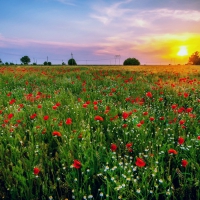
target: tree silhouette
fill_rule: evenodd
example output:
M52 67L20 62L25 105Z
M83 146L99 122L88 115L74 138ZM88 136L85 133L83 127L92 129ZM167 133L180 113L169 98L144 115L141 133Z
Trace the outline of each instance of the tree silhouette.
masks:
M136 58L129 58L125 60L123 64L124 65L140 65L139 59L138 61Z
M27 64L31 62L31 61L29 57L27 56L23 56L20 60L24 65L29 65Z
M192 63L194 65L200 65L200 56L198 51L194 52L189 58L189 63Z
M68 60L68 65L77 65L76 61L74 61L76 60L72 58Z

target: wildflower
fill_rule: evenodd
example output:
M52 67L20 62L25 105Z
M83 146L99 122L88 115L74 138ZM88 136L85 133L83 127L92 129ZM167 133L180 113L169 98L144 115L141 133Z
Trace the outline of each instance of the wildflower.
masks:
M147 92L146 95L147 97L152 98L153 96L151 92Z
M16 101L17 100L13 99L11 100L10 100L9 104L11 105L15 103Z
M124 128L128 127L128 124L123 124L122 127Z
M58 106L56 105L55 105L51 107L53 108L51 109L56 110Z
M197 139L200 140L200 136L197 136Z
M34 167L33 172L35 175L38 175L40 171L40 169L36 167Z
M184 97L186 98L190 95L188 93L184 93Z
M97 121L103 121L103 118L100 116L95 116L94 120L95 119Z
M111 151L115 152L117 149L117 145L113 143L112 145L111 143L110 149L111 147Z
M129 117L129 113L127 112L123 112L122 115L123 119L127 119Z
M178 152L177 151L173 149L169 149L168 152L170 154L178 154Z
M73 165L73 167L77 169L81 168L81 162L78 160L74 160Z
M55 136L61 137L61 133L57 131L53 131L52 135Z
M127 149L131 148L133 144L134 143L127 143L126 146Z
M33 119L38 115L35 113L31 115L30 118L31 119Z
M143 124L139 123L138 122L137 127L139 127Z
M86 108L87 108L88 104L84 103L86 104L82 104L84 105L81 107Z
M38 107L39 109L43 107L42 106L40 103L37 107Z
M137 158L135 163L136 165L136 166L140 167L144 167L146 165L145 161L141 158Z
M179 123L181 125L183 125L185 122L185 120L180 120Z
M177 108L177 104L173 104L171 107L173 110Z
M188 161L184 159L183 159L181 163L183 167L186 167L188 165Z
M94 105L94 110L98 110L98 106L96 105Z
M148 115L148 112L143 112L144 117L146 115Z
M8 119L9 119L13 118L14 114L13 113L9 113L11 114L8 114Z
M154 121L156 119L153 117L148 118L151 120L149 121Z
M45 120L45 121L49 119L49 116L47 115L42 118Z
M67 118L66 120L66 124L69 125L73 124L72 123L72 119L71 118Z
M184 143L185 139L181 137L178 138L178 143L181 145Z

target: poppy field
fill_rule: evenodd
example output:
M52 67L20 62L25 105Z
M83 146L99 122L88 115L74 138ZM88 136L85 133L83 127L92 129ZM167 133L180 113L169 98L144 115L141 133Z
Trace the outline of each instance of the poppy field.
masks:
M177 200L182 199L193 200L200 199L200 75L200 68L193 66L171 66L105 67L87 67L82 66L72 67L64 66L60 67L26 66L5 67L1 65L0 70L0 199L43 200L84 200L89 199L104 200L114 200L118 199L129 200L149 200L172 199Z

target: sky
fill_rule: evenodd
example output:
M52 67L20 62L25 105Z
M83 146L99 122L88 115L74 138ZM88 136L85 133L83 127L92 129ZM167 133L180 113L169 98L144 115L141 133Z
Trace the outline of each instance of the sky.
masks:
M128 58L137 58L141 64L151 65L176 64L187 63L189 56L196 51L200 51L200 0L96 0L4 0L0 0L0 59L4 62L12 62L16 64L20 64L20 58L26 55L30 57L32 63L43 64L44 61L49 61L56 64L66 63L72 57L76 60L77 64L109 64L114 65L123 64L124 60ZM180 56L180 50L184 48L187 55Z

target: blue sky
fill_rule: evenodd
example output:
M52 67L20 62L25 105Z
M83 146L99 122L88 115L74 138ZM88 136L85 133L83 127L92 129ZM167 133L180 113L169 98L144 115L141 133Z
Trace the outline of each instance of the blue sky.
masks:
M31 0L27 1L23 0L0 0L1 11L0 20L0 57L3 62L10 62L19 63L22 56L27 55L31 58L31 62L43 63L47 59L53 63L61 64L62 61L66 62L70 58L72 53L78 64L109 64L122 63L127 57L135 57L141 61L141 64L175 64L187 61L189 56L176 56L181 46L186 46L189 55L197 50L200 51L200 4L199 0L106 0L100 0L96 1L88 0ZM115 55L121 55L120 59L115 60Z

